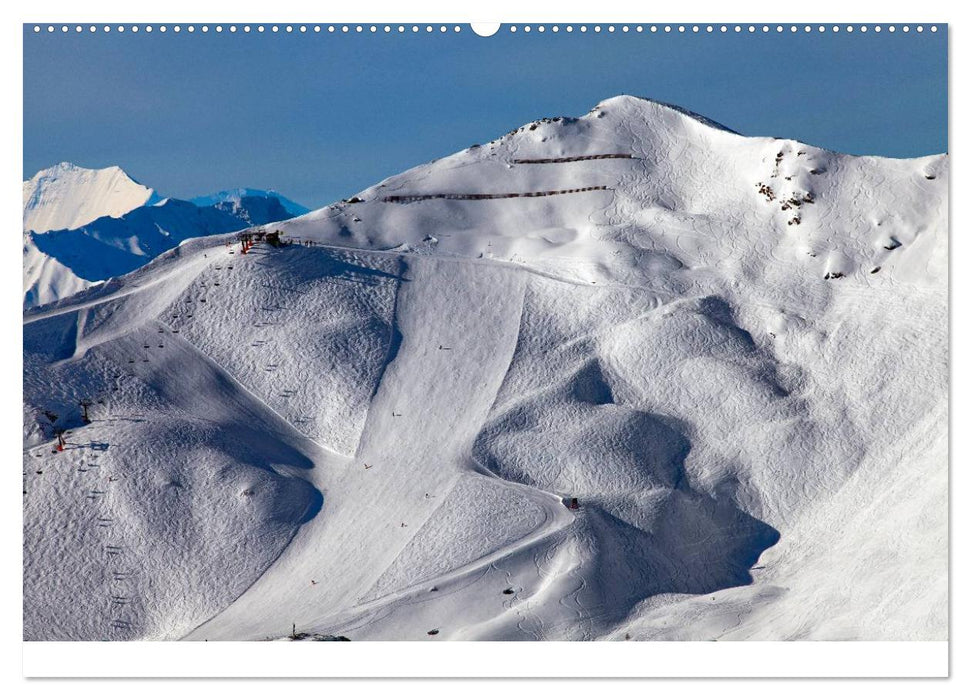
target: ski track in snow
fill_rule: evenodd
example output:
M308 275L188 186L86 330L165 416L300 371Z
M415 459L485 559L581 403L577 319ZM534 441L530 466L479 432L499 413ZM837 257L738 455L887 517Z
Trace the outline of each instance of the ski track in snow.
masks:
M421 324L413 320L400 329L403 345L386 371L369 409L366 425L354 462L373 465L373 469L350 468L345 476L346 488L353 492L368 484L367 513L319 518L303 528L299 537L320 540L358 537L356 569L379 574L391 563L386 546L370 553L367 537L375 531L396 528L409 534L397 537L403 548L435 508L435 501L426 505L423 493L415 493L413 470L423 465L402 464L402 455L435 455L440 461L438 481L418 485L439 494L447 494L461 473L463 458L493 401L486 381L504 372L487 370L490 363L508 363L516 335L524 281L521 274L496 266L465 266L463 262L417 257L409 261L410 282L405 284L398 301L398 308L420 307L428 298L450 299L460 295L472 295L486 307L491 299L495 303L488 316L460 318L435 311L421 315ZM277 577L272 569L251 589L263 602L298 598L293 589L304 590L315 574L323 581L354 579L352 572L341 575L332 570L340 564L303 557L299 563L284 562ZM232 607L190 636L248 636L265 627L237 627L229 625L267 625L269 621L251 619L252 607L245 595L234 605L246 620L236 621ZM363 582L334 601L315 601L313 609L345 607L369 585ZM490 326L495 323L494 337L498 346L471 347L461 341ZM551 503L556 497L548 494L536 499L553 525L542 528L538 538L563 521ZM317 625L294 603L293 621ZM424 367L431 354L448 361L434 360L435 376L430 377ZM412 499L423 507L411 508L395 504ZM275 623L281 636L289 626L286 619ZM470 572L489 562L483 560L466 567ZM409 405L398 405L402 396L412 397ZM360 503L359 499L347 495L343 502ZM408 595L408 590L394 594L398 598ZM391 453L383 445L393 445Z

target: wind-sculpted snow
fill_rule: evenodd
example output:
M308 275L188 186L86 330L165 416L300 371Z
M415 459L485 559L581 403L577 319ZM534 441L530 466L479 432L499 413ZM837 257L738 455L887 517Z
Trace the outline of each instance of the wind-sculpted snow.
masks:
M307 481L287 474L287 470L305 470L313 464L292 438L274 435L260 419L261 408L231 389L221 371L206 363L191 363L198 353L152 327L133 330L132 335L107 342L75 358L73 333L84 334L70 313L29 324L25 329L25 421L34 426L24 452L25 509L24 558L25 639L165 639L180 636L237 597L272 561L300 525L320 508L320 496ZM55 452L41 410L57 413L56 427L69 429L63 452ZM84 424L77 400L90 396L92 423Z
M377 388L382 370L397 342L394 324L395 298L404 267L392 259L364 262L352 253L316 249L254 250L247 255L228 256L225 248L216 262L201 275L161 314L167 324L202 350L304 434L338 453L354 454L371 398Z
M185 241L134 272L26 314L24 327L25 621L28 638L281 639L297 628L298 638L370 640L803 639L945 639L947 635L947 156L901 160L841 155L789 140L744 137L677 108L634 97L605 100L584 117L539 119L495 140L410 170L322 210L248 231L262 239L244 253L235 234ZM55 431L66 429L67 448L57 453ZM84 423L80 399L88 397L92 423ZM496 199L492 194L570 193Z
M700 324L679 334L664 330L634 331L622 320L633 311L636 320L662 314L665 307L654 307L652 298L625 292L578 292L560 283L537 280L529 289L517 351L491 417L476 441L475 455L487 469L503 478L578 498L582 505L576 536L593 556L574 575L584 588L576 603L597 621L598 633L624 617L625 607L658 593L699 593L751 582L746 570L779 538L774 529L744 513L728 494L699 491L690 436L695 432L682 410L694 392L709 390L710 373L684 376L660 402L633 401L631 387L653 387L671 375L670 368L692 351L702 357L746 358L752 339L724 319L714 324L702 313ZM600 341L615 334L650 363L626 375L613 355L607 364L597 353ZM570 321L589 314L599 318L579 335ZM716 303L703 306L713 314L725 313ZM772 401L761 391L759 406Z

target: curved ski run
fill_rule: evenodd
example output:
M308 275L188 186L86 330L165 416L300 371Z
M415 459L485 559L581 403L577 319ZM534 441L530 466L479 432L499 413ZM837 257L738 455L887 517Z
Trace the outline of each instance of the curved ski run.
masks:
M186 639L241 639L279 636L356 604L404 548L464 472L471 445L491 407L516 344L527 273L501 266L467 265L455 260L411 257L397 303L397 325L402 338L400 349L386 370L370 408L357 454L324 494L326 506L318 516L304 526L275 564L234 604L189 635ZM549 511L551 497L537 492L535 498Z

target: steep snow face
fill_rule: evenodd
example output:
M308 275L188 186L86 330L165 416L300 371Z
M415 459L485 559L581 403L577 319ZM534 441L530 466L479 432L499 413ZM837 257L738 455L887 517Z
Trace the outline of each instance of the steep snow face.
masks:
M293 201L272 190L262 190L250 188L235 188L203 196L192 198L191 202L199 206L210 206L215 204L227 202L240 204L242 199L255 197L267 199L274 198L278 200L290 216L286 218L302 215L310 212L308 208Z
M91 286L91 282L78 277L72 270L54 258L38 249L34 242L33 234L25 234L23 246L23 304L25 308L43 305L72 295Z
M167 199L155 205L139 207L119 217L102 217L78 229L50 231L41 235L29 233L25 236L24 308L49 303L63 298L93 283L128 273L190 238L218 234L289 218L290 214L275 197L246 196L234 201L225 201L202 207L181 200Z
M687 112L646 100L622 96L605 101L584 117L535 121L491 142L410 170L330 207L265 227L295 244L241 249L234 234L187 241L127 276L25 317L25 622L28 638L113 638L266 639L297 631L362 639L945 639L947 635L947 156L902 160L844 156L789 140L743 137ZM57 452L55 431L64 429L67 448ZM86 424L78 400L94 400Z
M157 201L158 197L153 190L138 183L129 177L121 168L114 166L102 169L88 169L64 162L42 171L23 183L23 230L39 233L60 229L74 229L89 223L101 217L118 217L138 207Z

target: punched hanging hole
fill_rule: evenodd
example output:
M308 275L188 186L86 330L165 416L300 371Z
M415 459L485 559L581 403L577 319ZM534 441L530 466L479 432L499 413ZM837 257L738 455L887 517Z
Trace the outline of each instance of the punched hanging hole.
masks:
M500 23L472 23L471 26L472 31L477 35L481 37L488 37L492 36L498 32L500 28Z

